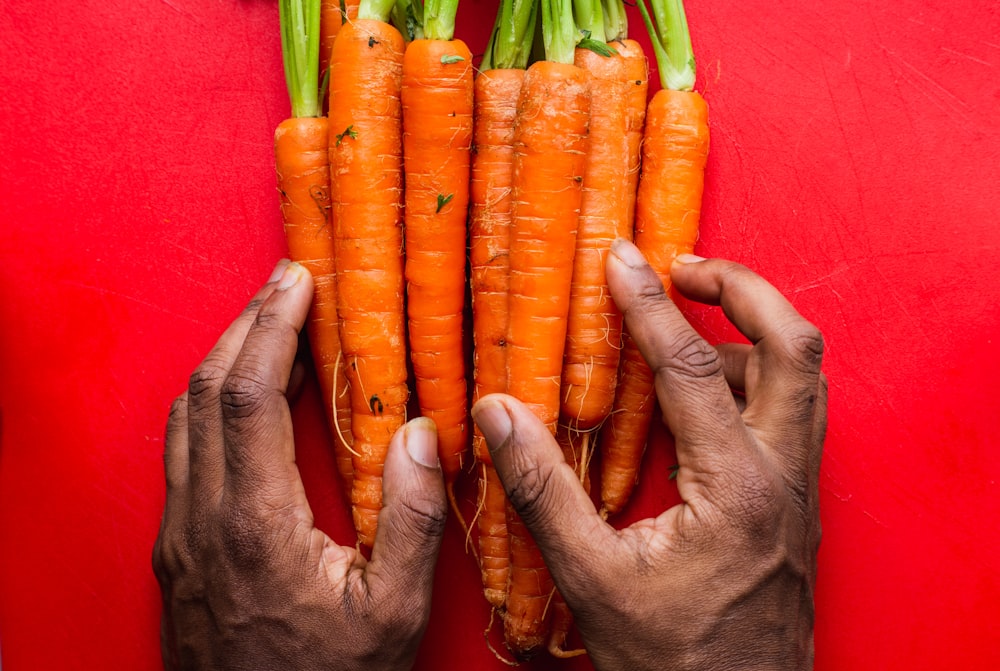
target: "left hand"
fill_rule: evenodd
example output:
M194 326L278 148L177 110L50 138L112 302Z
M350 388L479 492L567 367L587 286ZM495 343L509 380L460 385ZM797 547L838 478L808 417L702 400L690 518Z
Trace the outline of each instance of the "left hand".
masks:
M173 403L166 432L165 459L167 498L161 529L154 549L153 565L163 593L162 650L167 669L398 669L411 667L429 615L433 574L447 509L433 423L423 418L412 421L394 435L384 470L384 504L370 562L354 548L340 546L315 527L295 460L292 426L286 394L301 329L311 304L312 279L302 266L281 262L269 281L228 329L191 377L188 390Z

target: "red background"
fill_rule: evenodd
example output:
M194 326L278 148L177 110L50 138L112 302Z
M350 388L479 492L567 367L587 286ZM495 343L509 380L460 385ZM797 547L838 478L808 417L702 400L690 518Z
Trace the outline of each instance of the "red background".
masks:
M817 597L816 669L1000 669L1000 526L997 332L1000 326L995 270L1000 264L997 181L1000 158L1000 8L993 0L952 2L840 0L822 3L688 1L701 88L711 107L712 143L699 254L741 260L773 281L826 334L831 417L821 482L824 529ZM276 3L271 0L7 0L0 8L0 146L0 409L0 644L4 669L148 669L158 667L158 592L148 562L162 507L162 430L169 401L216 338L284 253L271 155L272 130L287 113L279 50ZM482 643L489 616L459 534L451 527L443 551L431 623L419 668L501 668ZM306 482L322 524L346 543L350 536L335 488L315 391L311 387L295 409ZM630 518L655 512L674 499L663 476L673 457L654 450ZM493 0L463 0L459 33L479 52L495 7ZM733 337L715 310L693 309L691 318L712 339ZM548 662L534 666L587 668L586 662Z

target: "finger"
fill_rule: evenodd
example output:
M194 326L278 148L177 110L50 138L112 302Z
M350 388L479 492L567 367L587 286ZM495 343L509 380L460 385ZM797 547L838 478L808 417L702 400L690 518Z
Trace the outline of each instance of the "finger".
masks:
M285 269L273 292L263 303L247 334L242 347L222 385L220 396L226 464L226 488L246 503L285 505L292 502L302 503L301 482L295 463L292 424L286 395L301 331L310 307L313 286L311 276L303 266L292 262Z
M242 312L223 333L213 348L190 377L188 396L189 471L192 495L201 500L215 498L221 493L225 459L222 431L222 416L219 398L222 386L264 301L273 293L277 282L289 262L283 259L276 266L269 280L257 293Z
M569 603L577 601L586 590L600 564L600 558L615 548L614 530L602 521L572 468L566 463L561 450L548 428L522 403L510 396L494 394L483 397L474 407L471 415L486 439L494 465L512 505L534 538L562 594Z
M744 392L746 388L746 374L749 356L753 347L744 343L723 343L715 346L722 361L723 373L727 383L733 391Z
M418 417L397 430L391 441L386 461L383 479L383 507L379 515L377 531L372 550L372 559L367 568L368 583L377 598L404 593L417 595L416 603L429 607L436 561L443 535L447 511L447 503L442 472L437 453L437 432L432 420Z
M747 411L745 417L750 425L776 439L768 442L793 452L778 456L802 464L804 455L794 447L808 444L807 436L811 433L824 345L819 330L802 317L774 286L742 265L718 259L687 263L682 259L672 267L671 274L677 288L686 296L706 303L720 305L729 319L755 345L746 370Z
M175 399L171 406L165 433L163 458L166 484L166 507L168 512L175 501L183 497L188 485L189 473L188 410L188 396L186 392Z
M694 330L667 295L660 279L647 263L634 245L624 240L617 240L612 246L607 263L607 277L612 296L623 313L630 334L654 373L657 396L665 419L675 437L680 465L702 474L718 472L720 455L716 446L746 445L742 438L743 424L724 373L724 365L719 353Z

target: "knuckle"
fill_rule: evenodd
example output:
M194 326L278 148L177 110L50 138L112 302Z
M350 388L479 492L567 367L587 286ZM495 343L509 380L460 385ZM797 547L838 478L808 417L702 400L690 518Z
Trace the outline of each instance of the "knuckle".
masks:
M781 335L781 339L788 355L793 362L804 371L817 375L821 367L825 346L824 338L818 328L805 320L796 322L785 328Z
M189 377L188 392L190 399L195 403L203 404L208 399L214 398L218 394L221 387L226 378L228 372L223 362L219 361L215 355L210 354L194 371Z
M446 511L441 507L428 500L403 501L408 526L418 539L436 539L443 535L447 516Z
M266 391L261 380L246 372L231 372L221 385L219 396L224 418L236 420L248 418L258 414L265 403Z
M704 379L723 375L723 362L717 350L706 342L700 335L692 332L683 336L675 345L673 356L665 361L663 365L657 370L657 376L673 373L678 373L687 377L697 379Z
M281 313L272 311L262 311L257 314L255 321L255 329L259 332L263 332L268 339L272 340L281 338L287 335L296 335L297 331L293 326Z
M187 417L188 394L184 393L175 398L171 403L168 414L168 427L172 427L185 424Z

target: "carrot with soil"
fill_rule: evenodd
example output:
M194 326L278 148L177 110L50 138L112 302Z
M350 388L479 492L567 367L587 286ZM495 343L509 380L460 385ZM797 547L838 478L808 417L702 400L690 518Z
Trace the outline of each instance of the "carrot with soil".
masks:
M472 55L465 43L453 37L458 0L427 0L422 9L422 37L408 43L403 60L402 99L405 197L405 265L410 355L414 370L417 398L421 413L435 422L438 430L438 449L451 506L459 521L465 526L453 490L468 450L469 427L463 334L466 284L466 219L468 207L473 117L473 78Z
M339 286L338 312L341 322L341 337L349 383L352 417L354 480L351 498L355 525L361 544L372 546L382 501L382 470L391 437L405 421L408 396L405 336L402 213L402 136L400 90L402 75L403 39L398 30L386 22L392 3L385 0L362 0L357 19L341 28L331 55L329 145L337 270Z
M291 117L280 123L275 132L275 159L283 222L290 258L304 266L313 275L315 288L312 305L306 327L325 411L332 434L336 464L345 497L349 497L353 472L350 450L350 417L337 314L337 287L329 189L328 120L322 116L317 54L319 42L319 0L281 0L279 7L284 68L291 104Z
M588 73L573 65L576 32L570 0L541 0L543 42L547 60L534 63L525 74L515 125L513 187L513 209L510 240L509 321L507 342L508 392L521 400L555 433L559 413L562 366L573 264L587 148L590 105L590 85ZM549 629L549 603L552 596L551 580L535 544L515 514L508 516L511 550L510 576L504 621L506 646L518 657L528 657L545 646Z
M472 158L470 188L470 275L473 321L473 403L486 394L507 391L507 370L506 351L510 229L512 194L514 121L537 16L537 3L533 0L502 0L493 32L474 85L474 150ZM473 437L473 452L479 472L477 518L480 566L485 598L496 609L504 608L509 568L509 545L506 522L506 499L482 434L475 427Z
M695 79L694 59L684 10L681 0L652 0L653 18L643 0L639 0L639 8L650 34L659 68L662 89L655 94L647 109L642 154L642 165L637 196L635 227L635 242L660 277L666 291L670 289L669 268L675 256L693 251L697 237L709 141L708 108L702 96L693 90ZM653 376L634 343L628 338L623 355L621 379L615 410L602 435L602 515L620 512L634 489L654 407Z

